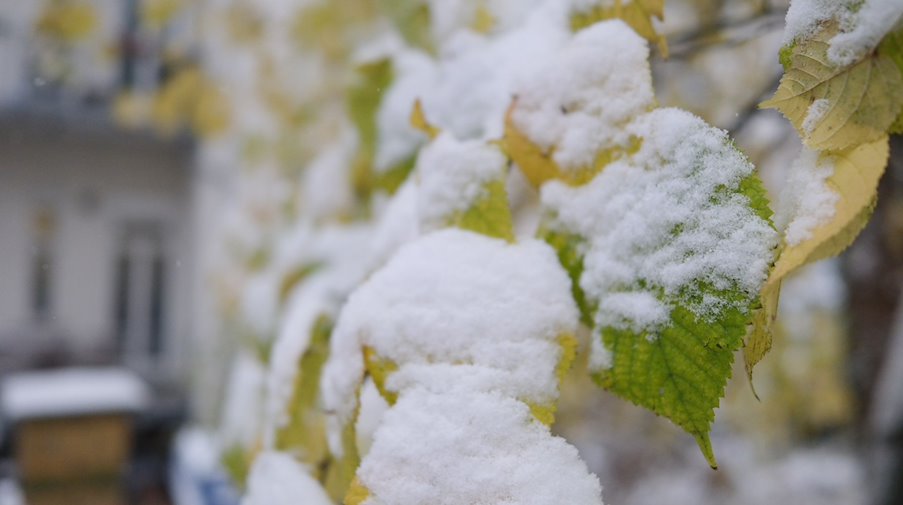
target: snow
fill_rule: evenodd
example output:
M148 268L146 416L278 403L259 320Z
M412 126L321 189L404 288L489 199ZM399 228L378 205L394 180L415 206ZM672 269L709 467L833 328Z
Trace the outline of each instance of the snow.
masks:
M286 454L277 452L268 451L260 454L256 457L252 466L248 480L248 492L242 501L242 505L334 505L323 488L307 471L303 466Z
M396 505L419 504L454 505L468 503L535 505L558 503L577 505L601 505L601 487L596 477L589 473L576 450L562 439L551 435L548 428L533 419L526 405L497 392L463 392L436 394L424 388L414 388L403 393L393 408L388 411L375 435L373 446L357 473L362 483L371 493L367 505L391 504Z
M524 80L518 92L513 118L517 128L546 151L552 151L554 161L565 170L585 169L592 166L599 152L612 147L627 147L631 137L624 127L631 119L648 110L655 104L648 61L649 52L645 41L620 20L599 23L579 32L556 56L548 66L538 66L530 79Z
M788 45L795 41L811 37L825 21L833 19L839 22L840 32L829 41L828 58L834 65L843 66L853 64L875 48L880 42L899 22L903 14L903 3L896 0L793 0L787 14L783 44Z
M812 133L815 128L816 128L830 108L830 100L822 98L824 99L818 99L812 102L807 110L806 115L802 123L802 129L807 135Z
M305 170L301 186L300 203L303 215L317 223L337 216L350 215L354 204L354 196L349 182L351 177L350 171L357 148L357 140L352 129L348 128L343 130L342 135L332 145L324 147Z
M799 244L812 237L813 231L830 220L835 215L835 207L841 196L828 186L827 181L834 173L834 162L831 156L804 147L788 174L780 196L778 209L775 217L776 225L784 230L784 243L791 247Z
M150 392L147 384L134 374L124 369L116 368L69 368L50 371L23 372L10 375L2 381L2 414L7 420L15 422L23 419L56 416L68 416L112 412L138 412L148 407L150 400Z
M360 408L355 426L356 441L358 453L362 459L366 457L372 444L373 438L376 431L382 421L383 416L390 406L380 394L372 378L368 377L362 387L360 397Z
M264 411L265 383L266 371L260 362L248 351L242 351L237 354L232 362L229 376L226 386L226 393L221 418L219 437L224 447L229 447L237 445L244 448L249 448L255 445L261 435L262 415Z
M417 161L416 172L419 180L418 207L422 229L427 230L440 228L448 225L450 219L472 207L477 200L485 195L485 185L493 180L504 181L507 158L495 147L476 140L460 142L447 133L443 133L421 151Z
M753 173L753 166L733 148L725 132L706 125L701 119L678 109L658 109L640 117L627 127L628 133L643 139L638 152L610 164L588 184L575 188L556 181L543 185L542 202L551 213L552 226L586 238L584 270L579 283L590 299L598 302L596 322L599 326L653 332L666 322L671 310L665 299L678 297L701 319L711 318L724 309L724 301L706 297L694 302L695 287L702 281L719 290L738 290L750 299L756 295L767 274L778 234L751 210L747 197L729 192Z
M414 155L419 147L425 140L425 135L412 127L410 118L414 103L436 85L436 64L423 52L408 49L400 52L392 59L394 75L394 81L382 99L377 116L377 124L379 135L374 167L377 172L383 172L390 169Z
M355 394L363 375L362 347L371 347L378 356L399 366L386 386L398 392L412 384L425 384L438 391L458 383L475 391L492 391L538 404L549 404L557 395L556 367L561 354L558 336L576 332L578 314L570 292L570 282L549 245L532 239L512 244L455 228L427 234L402 248L386 265L353 293L341 314L331 341L331 355L322 379L324 402L328 410L334 411L341 422L349 421L356 405Z
M829 59L836 65L843 66L849 65L859 60L876 47L884 37L888 33L898 24L903 14L903 3L898 0L865 0L855 13L852 23L852 29L837 35L831 40L828 55Z

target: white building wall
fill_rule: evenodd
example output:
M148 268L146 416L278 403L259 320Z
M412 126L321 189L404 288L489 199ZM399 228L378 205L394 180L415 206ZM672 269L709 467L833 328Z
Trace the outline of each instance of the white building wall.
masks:
M161 224L166 261L164 308L165 359L161 363L148 365L172 368L185 353L184 341L189 338L191 271L190 225L191 171L188 149L111 131L83 133L74 128L53 134L39 130L0 131L0 346L26 346L36 324L32 307L32 251L34 237L32 221L35 211L45 205L55 210L56 224L52 247L51 296L49 326L73 348L111 346L114 335L117 266L123 239L123 227L130 222L154 221Z

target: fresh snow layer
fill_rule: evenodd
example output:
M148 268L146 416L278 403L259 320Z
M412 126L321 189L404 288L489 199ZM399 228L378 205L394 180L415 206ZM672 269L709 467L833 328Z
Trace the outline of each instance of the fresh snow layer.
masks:
M784 241L787 246L795 246L812 237L813 231L821 225L827 223L834 215L840 196L827 185L827 180L834 174L834 162L831 156L823 156L818 152L804 147L789 172L781 193L780 204L775 218L776 224L784 230Z
M412 127L410 118L414 103L425 95L428 91L436 86L436 64L424 53L410 49L398 50L392 60L394 75L394 81L383 97L377 114L378 142L374 165L377 172L384 172L415 155L417 149L425 140L425 135Z
M53 371L24 372L11 375L5 378L2 385L2 415L6 420L13 421L30 418L78 415L96 413L120 412L125 413L139 411L147 407L150 401L150 392L147 384L134 374L126 370L117 368L72 368Z
M454 386L483 392L490 391L545 405L557 397L556 367L561 354L558 336L576 332L578 315L570 290L570 282L551 248L543 242L529 240L513 244L454 228L428 234L402 248L386 265L353 293L341 314L331 341L331 355L322 379L325 405L347 422L356 406L354 396L363 374L362 347L370 347L382 358L398 365L388 386L399 391L411 383L421 383L438 390Z
M534 420L527 405L496 392L464 392L436 394L424 388L414 388L402 394L395 405L385 414L368 455L362 462L358 476L371 495L364 503L368 505L458 505L462 504L575 505L601 505L601 485L580 459L577 450L560 437L552 436L547 427Z
M836 65L843 66L850 65L863 57L877 46L887 33L897 26L903 16L903 2L897 0L793 0L787 14L783 45L812 36L824 22L833 19L838 22L841 32L830 40L828 55L829 60Z
M709 126L692 114L675 109L659 109L644 115L628 126L628 133L643 139L637 153L609 164L592 181L578 188L551 181L542 188L543 205L553 213L553 226L586 238L584 271L579 283L590 299L598 302L597 325L650 333L668 322L672 307L665 300L678 298L702 319L713 317L725 308L725 301L706 296L690 303L700 281L720 290L737 289L752 299L766 278L777 235L768 222L757 216L749 206L748 197L735 193L741 181L753 174L753 166L731 144L725 132Z
M507 158L497 148L477 140L459 142L447 133L443 133L421 151L417 163L417 176L419 180L418 207L422 228L428 230L445 227L454 215L464 212L485 194L485 185L491 181L504 181Z
M818 99L812 102L807 110L807 112L802 124L802 129L807 135L812 133L821 121L826 113L830 110L830 100L822 98L824 99Z
M322 486L309 474L306 469L287 454L275 452L263 452L256 457L252 466L248 479L248 488L246 496L242 499L242 505L333 505Z
M599 23L579 32L556 56L548 66L538 67L530 79L524 81L518 90L513 119L518 129L544 150L553 152L552 158L564 170L573 170L591 168L599 152L612 147L626 147L630 141L630 132L625 129L627 122L654 106L654 97L648 60L649 52L645 41L620 20Z

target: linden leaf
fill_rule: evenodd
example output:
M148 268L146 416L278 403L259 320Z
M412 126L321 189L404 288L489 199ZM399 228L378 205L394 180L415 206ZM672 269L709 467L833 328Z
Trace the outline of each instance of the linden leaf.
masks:
M356 425L359 412L359 407L355 411L352 419L347 422L342 430L341 437L343 454L339 456L333 455L328 462L323 483L325 489L334 502L341 502L351 492L357 468L360 464L360 457L356 442ZM360 405L359 398L356 404ZM356 395L359 397L359 390Z
M504 180L494 180L487 183L484 187L484 195L476 200L471 207L462 213L458 213L451 217L449 224L463 229L473 231L485 235L506 240L510 242L514 241L513 223L507 196Z
M398 370L398 365L390 360L381 357L370 347L364 346L363 351L366 372L371 376L376 387L380 394L386 401L390 405L394 405L398 396L396 392L387 390L385 385L389 375Z
M370 496L370 492L360 481L360 480L355 476L343 501L344 505L362 505Z
M275 446L278 450L296 453L300 460L314 469L318 469L327 456L325 417L317 405L321 372L329 354L329 340L332 329L332 322L328 316L322 315L317 318L311 331L310 342L307 348L300 358L291 399L289 403L288 423L276 432Z
M877 140L888 131L903 107L903 78L893 59L880 50L849 66L840 67L831 63L827 54L830 40L838 33L836 23L830 23L809 40L797 41L790 51L789 66L774 96L760 107L777 109L791 121L808 147L818 150L839 150Z
M664 0L614 0L613 5L597 6L585 11L572 13L571 18L571 27L574 32L601 21L609 19L621 19L642 37L651 42L656 43L663 57L668 58L668 47L666 38L657 32L653 22L653 17L661 21L664 15Z
M804 265L839 254L851 244L867 223L874 209L879 181L885 169L889 152L887 136L878 141L858 146L844 151L822 154L821 159L827 158L833 161L834 171L825 184L840 197L832 218L813 230L810 238L800 243L783 249L776 261L762 292L762 308L754 321L744 349L744 355L747 373L751 377L754 366L761 360L771 347L771 325L774 321L780 283L789 274Z
M631 129L644 137L638 151L610 164L585 186L570 186L554 180L542 188L542 203L550 212L549 222L544 225L544 238L557 250L563 266L569 272L584 320L590 319L594 330L590 372L597 383L614 393L673 421L693 436L712 467L716 464L708 432L732 369L733 358L758 307L758 294L773 258L777 235L770 221L771 214L763 186L746 159L733 147L725 133L680 110L660 109L638 119Z
M422 49L428 52L434 52L434 46L430 29L430 22L431 16L429 3L424 0L379 0L380 10L391 20L395 27L409 45Z
M422 132L428 136L430 140L434 139L442 132L439 128L430 123L426 117L421 101L417 99L414 104L410 117L410 124L416 129Z

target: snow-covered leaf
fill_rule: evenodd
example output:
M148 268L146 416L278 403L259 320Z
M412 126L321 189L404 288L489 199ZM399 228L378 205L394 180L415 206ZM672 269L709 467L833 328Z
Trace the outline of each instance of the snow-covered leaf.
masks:
M603 20L612 19L621 19L646 40L656 44L664 57L668 57L668 47L666 38L657 32L654 23L654 19L661 21L664 15L664 0L604 0L585 10L579 10L571 15L571 26L575 31L586 27Z
M761 184L743 155L734 148L724 132L714 129L690 114L672 109L659 109L638 118L628 129L642 141L638 151L610 164L590 182L576 188L553 180L542 188L543 205L551 212L546 233L580 291L576 296L595 325L591 371L600 385L675 422L694 436L712 467L715 463L708 432L732 366L734 352L740 347L772 259L777 236L769 220L771 212Z
M849 65L836 65L829 57L831 42L838 34L837 24L831 21L810 38L796 41L787 51L789 55L784 59L789 65L773 98L762 103L762 107L778 109L791 121L808 147L820 150L840 150L877 140L887 133L903 107L903 77L893 58L880 49Z

